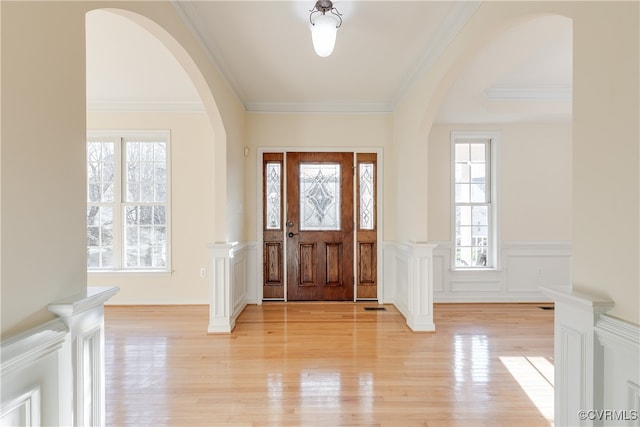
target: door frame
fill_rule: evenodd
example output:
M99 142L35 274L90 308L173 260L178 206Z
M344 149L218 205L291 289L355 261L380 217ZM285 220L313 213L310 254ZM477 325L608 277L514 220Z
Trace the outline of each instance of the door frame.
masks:
M349 152L354 153L354 160L356 153L377 153L377 180L376 184L377 198L376 214L377 222L377 258L378 262L377 269L377 299L380 304L384 301L383 264L382 240L384 225L383 209L384 203L383 185L384 181L384 167L383 148L378 147L256 147L256 163L255 167L256 175L256 229L257 237L256 276L255 289L257 297L257 304L263 304L263 287L264 277L263 258L264 254L263 227L263 178L262 174L263 164L263 154L272 152L276 153L297 152ZM356 233L354 233L354 258L353 265L355 278L357 257L355 255L355 246ZM354 281L354 302L357 297L356 288L356 281ZM286 287L286 263L283 267L285 285ZM285 287L284 301L287 302L287 293ZM286 181L283 190L283 198L286 193ZM354 181L354 199L356 187ZM286 238L285 243L284 253L286 253ZM286 169L286 154L284 160ZM286 210L285 202L282 208Z

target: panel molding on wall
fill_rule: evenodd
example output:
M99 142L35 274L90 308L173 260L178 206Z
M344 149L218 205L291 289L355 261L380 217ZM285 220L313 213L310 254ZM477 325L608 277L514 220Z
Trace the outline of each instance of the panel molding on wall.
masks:
M233 330L237 318L248 303L257 301L257 288L258 284L256 273L256 244L248 241L243 243L225 243L209 244L211 273L209 284L210 290L209 319L208 333L229 333Z
M40 391L40 386L36 386L30 390L20 395L7 402L2 401L2 411L0 414L0 425L5 426L16 426L35 427L41 425L40 412L41 414Z
M553 288L543 288L544 293L553 299L555 307L554 322L554 369L555 382L554 422L556 426L594 425L594 418L581 416L582 412L616 408L603 408L602 379L607 374L602 355L602 349L597 340L594 327L601 317L614 306L612 301L578 292L560 290Z
M497 269L479 270L455 270L451 269L452 245L449 241L432 242L437 245L433 254L433 285L435 302L545 302L551 300L539 290L541 286L567 290L571 289L571 243L564 241L513 241L503 242L500 248L500 262Z
M104 425L105 420L104 357L104 303L119 291L117 287L89 288L84 292L50 304L47 308L58 317L19 335L2 341L1 348L0 380L2 384L1 395L2 408L0 418L2 425L30 426L43 425L62 425L87 426Z
M611 414L608 421L617 425L640 426L640 327L605 314L600 317L595 326L596 335L603 348L602 352L604 371L602 377L602 389L603 409L609 409L617 412Z
M405 318L409 327L415 331L435 331L435 325L433 321L433 251L435 245L428 243L412 243L384 242L383 258L384 272L383 292L385 297L383 303L393 303Z

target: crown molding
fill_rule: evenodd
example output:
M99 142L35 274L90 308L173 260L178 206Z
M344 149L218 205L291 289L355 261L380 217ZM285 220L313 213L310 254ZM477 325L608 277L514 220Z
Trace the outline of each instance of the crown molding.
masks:
M206 26L197 11L193 2L176 0L171 0L171 3L174 7L178 15L186 26L188 30L195 38L209 60L210 63L219 74L221 78L226 84L239 102L246 107L244 100L247 96L240 90L240 86L233 77L233 73L226 67L225 63L217 53L219 50L217 46L212 47L205 43L206 37L204 37Z
M442 21L425 53L415 66L413 72L409 74L399 87L397 95L391 104L395 107L406 96L409 91L436 61L439 57L467 23L482 3L482 1L469 1L467 2L457 2L453 11Z
M90 112L201 112L205 111L204 106L201 101L123 101L87 100L87 111Z
M389 113L393 112L393 108L390 104L378 103L247 103L246 108L247 112L266 113L358 113Z
M516 87L494 86L484 90L484 96L491 101L572 101L572 86L546 87Z
M62 319L57 318L50 321L14 337L2 341L0 351L1 356L0 363L0 372L3 377L13 372L29 366L36 361L45 357L55 352L62 347L69 331L69 329Z

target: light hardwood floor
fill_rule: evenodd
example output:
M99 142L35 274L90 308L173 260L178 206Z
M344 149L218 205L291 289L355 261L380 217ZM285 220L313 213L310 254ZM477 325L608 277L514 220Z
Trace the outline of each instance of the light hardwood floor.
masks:
M238 320L235 330L229 335L207 335L208 311L207 306L107 306L105 311L106 339L106 425L117 426L426 426L548 426L553 424L553 311L540 309L547 304L437 304L434 309L436 333L412 333L394 306L385 306L386 311L367 311L364 303L266 303L261 306L249 305Z

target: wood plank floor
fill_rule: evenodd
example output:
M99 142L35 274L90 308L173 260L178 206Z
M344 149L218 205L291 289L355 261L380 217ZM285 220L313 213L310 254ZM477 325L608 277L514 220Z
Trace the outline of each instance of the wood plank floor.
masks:
M542 310L537 304L437 304L434 309L436 333L412 333L394 306L385 306L385 311L368 311L363 303L266 303L261 306L248 306L239 318L234 332L229 335L207 335L208 311L207 306L107 306L105 310L106 394L106 423L112 426L433 426L553 426L553 310Z

